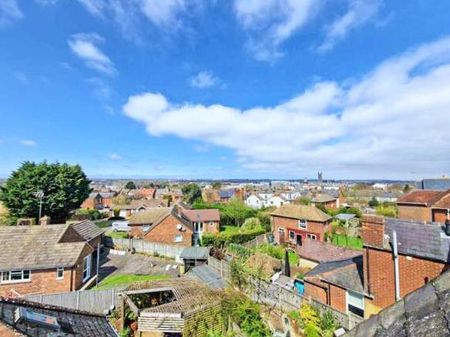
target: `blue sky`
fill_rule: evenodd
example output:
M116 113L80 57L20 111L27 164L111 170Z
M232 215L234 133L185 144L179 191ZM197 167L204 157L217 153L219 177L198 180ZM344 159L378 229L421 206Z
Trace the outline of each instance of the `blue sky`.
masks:
M24 160L78 162L91 177L243 178L293 178L314 177L320 169L327 178L379 178L410 179L447 174L450 161L450 140L447 130L450 120L450 29L448 1L318 0L163 0L0 0L0 176L6 176Z

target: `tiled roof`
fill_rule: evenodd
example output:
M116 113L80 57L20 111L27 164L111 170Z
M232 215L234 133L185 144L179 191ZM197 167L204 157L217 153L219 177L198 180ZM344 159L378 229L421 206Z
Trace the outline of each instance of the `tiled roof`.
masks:
M86 242L69 242L59 243L59 242L69 225L50 225L46 226L0 226L0 245L1 249L0 260L0 270L8 270L18 268L37 269L61 267L71 267L75 264L86 245ZM93 249L89 246L92 251Z
M445 337L450 336L450 326L448 322L450 315L450 271L445 273L426 285L409 294L404 298L358 325L343 337L401 337L405 336L424 337Z
M231 198L235 195L235 191L232 189L227 189L225 190L219 190L218 193L221 199L222 198Z
M446 235L442 227L436 224L425 224L422 222L403 220L392 218L385 218L385 233L389 238L389 244L387 241L384 248L391 250L392 238L392 233L394 229L397 233L398 249L399 253L406 255L410 255L422 257L445 262L449 262L450 241L450 237Z
M317 203L324 203L328 202L335 201L337 198L327 194L321 193L316 195L311 198L311 201Z
M182 210L182 213L189 221L194 222L201 222L216 221L220 221L220 214L218 209L194 209L190 210Z
M103 230L96 225L92 221L88 220L77 223L71 224L71 226L84 240L89 241L103 234L105 230Z
M433 208L450 209L450 192L449 194L442 197L442 198L432 205Z
M359 293L364 293L363 280L363 264L362 255L350 259L321 263L306 274L304 278L306 281L323 280L325 281Z
M448 193L447 191L429 190L415 190L398 198L397 203L404 203L423 204L427 206L431 206L432 205Z
M291 218L298 219L303 219L313 221L324 222L330 220L331 218L330 216L314 206L310 205L291 205L287 204L289 205L284 205L277 209L270 214L273 216L278 216Z
M130 225L153 224L157 224L160 220L170 214L172 208L168 207L157 207L153 208L150 208L140 212L133 213L129 220Z
M15 336L41 337L46 336L60 336L73 337L80 336L111 337L117 337L117 334L109 323L106 317L98 315L58 307L39 304L22 300L8 300L0 298L0 323L17 333ZM34 312L54 317L57 319L58 324L62 326L61 331L52 331L47 328L24 321L17 323L15 321L15 313L17 308L25 308Z
M316 240L306 239L301 246L296 247L296 253L302 258L318 262L319 263L346 259L362 255L361 251L349 249L341 247L336 246L329 243Z

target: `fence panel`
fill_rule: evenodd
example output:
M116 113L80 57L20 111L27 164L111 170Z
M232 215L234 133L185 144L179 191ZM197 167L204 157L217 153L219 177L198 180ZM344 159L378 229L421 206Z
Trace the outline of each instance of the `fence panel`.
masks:
M176 259L178 258L185 247L145 241L145 240L136 239L118 238L107 238L105 241L105 245L109 247L113 247L117 249L124 250L130 250L134 249L137 253L144 253L153 255L157 254L163 256Z
M38 295L29 295L24 298L30 301L72 309L85 311L98 314L102 314L113 307L117 307L118 303L118 298L117 294L120 289L116 288L111 289L101 290L88 290L54 294Z

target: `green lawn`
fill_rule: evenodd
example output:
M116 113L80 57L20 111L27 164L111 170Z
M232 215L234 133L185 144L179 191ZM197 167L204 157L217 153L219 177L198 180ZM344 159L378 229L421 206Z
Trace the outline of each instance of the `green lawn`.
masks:
M117 238L115 239L122 238L126 238L128 237L128 233L126 232L118 232L108 231L105 235L110 237L113 238Z
M112 288L117 286L121 286L128 285L135 282L144 281L148 281L165 280L171 277L167 275L146 275L124 274L114 274L116 275L111 275L102 280L97 287L93 288L96 290L102 290Z
M361 238L355 237L347 237L343 234L333 234L332 238L332 242L333 244L338 246L361 250L363 247L363 242Z
M112 225L113 220L105 220L107 219L100 221L94 223L99 227L102 228L104 228L108 227Z
M284 261L285 255L285 250L286 248L282 246L276 246L269 244L261 244L255 247L255 252L258 252L266 254L270 256ZM295 265L299 262L299 258L297 254L293 251L290 250L288 253L289 261L291 265Z
M232 234L239 233L239 228L236 226L221 226L220 229L220 233L227 234Z

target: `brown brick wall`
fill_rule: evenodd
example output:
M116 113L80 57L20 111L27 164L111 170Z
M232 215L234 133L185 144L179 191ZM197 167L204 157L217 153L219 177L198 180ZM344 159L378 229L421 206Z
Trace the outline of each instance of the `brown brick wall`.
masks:
M366 248L364 253L365 283L368 287L370 294L374 296L373 304L382 308L389 306L395 302L395 293L394 264L391 252L383 251L374 249ZM422 286L426 283L426 280L430 281L439 275L444 271L445 267L444 263L436 262L413 257L408 257L400 254L399 259L400 287L400 293L402 297Z
M15 337L20 336L22 335L13 331L8 327L4 325L0 322L0 336L3 337Z
M315 284L311 283L305 281L304 284L305 287L304 294L306 297L310 297L324 304L327 304L327 290L322 288Z
M364 244L372 246L381 247L383 246L384 232L384 218L380 216L370 215L364 215L362 219L362 236Z
M170 215L163 220L154 228L145 235L144 234L143 239L147 241L163 243L167 244L185 246L187 247L192 245L192 230L188 228L183 223L182 225L185 230L181 231L177 230L176 226L182 222L178 219L172 215ZM183 237L183 242L175 242L175 236L180 233Z
M29 282L0 284L0 296L7 296L12 290L22 295L29 294L44 294L71 291L71 269L66 268L64 272L64 279L60 280L56 279L56 268L52 269L40 270L31 270L31 279Z
M441 209L432 209L432 221L433 221L441 223L445 223L447 219L447 210Z
M432 221L431 212L431 208L425 207L427 206L412 205L402 204L398 204L399 216L400 219L412 220L421 221Z
M305 241L307 234L314 234L317 236L317 240L324 241L326 231L330 231L331 227L328 222L326 223L310 221L307 222L307 228L303 229L298 227L298 219L287 218L276 216L272 216L272 224L273 232L275 239L278 243L289 242L289 230L292 230L297 233L301 234ZM285 228L285 234L284 241L280 238L279 233L279 228Z
M330 301L329 305L333 308L344 313L346 313L347 308L346 295L346 290L342 288L332 285L331 284L329 289L330 293L330 296L329 294Z

